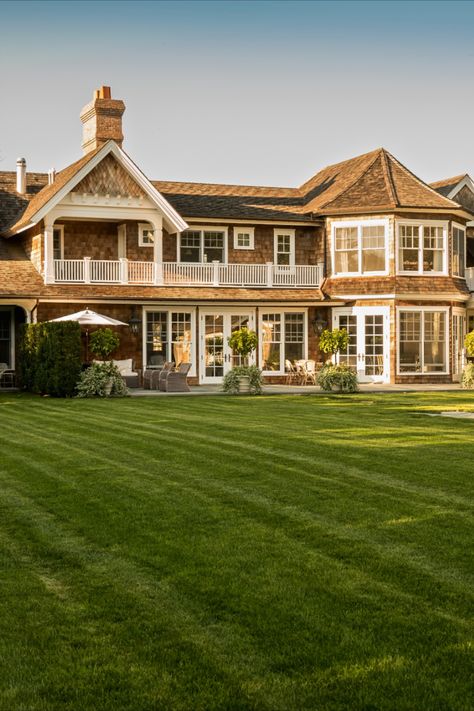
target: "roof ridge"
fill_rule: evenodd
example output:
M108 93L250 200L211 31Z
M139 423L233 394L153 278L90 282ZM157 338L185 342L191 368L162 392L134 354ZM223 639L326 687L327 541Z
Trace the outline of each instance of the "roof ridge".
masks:
M400 203L398 197L396 189L391 172L387 152L383 147L382 149L382 168L384 173L386 185L388 186L388 191L391 196L393 201L394 207L398 207Z
M375 155L368 165L364 168L362 170L350 184L344 188L333 197L327 202L323 202L318 209L319 212L329 205L353 188L356 183L367 174L367 173L373 166L380 156L384 149L380 148L374 151ZM358 156L353 159L349 159L347 162L351 162L349 161L362 156ZM370 155L371 152L367 153L361 155Z
M439 198L445 200L453 206L459 207L459 204L452 200L443 196L433 188L427 183L417 176L399 161L389 152L387 150L387 154L393 162L397 164L400 169L410 176L428 190Z
M462 180L467 177L470 177L468 173L464 173L458 175L443 179L436 181L430 182L428 185L432 187L436 186L440 187L451 184L460 182Z
M206 182L195 181L177 180L156 179L152 179L151 183L167 183L185 185L208 186L235 188L244 188L270 190L281 190L285 191L289 190L294 191L299 193L300 187L263 185L228 183Z

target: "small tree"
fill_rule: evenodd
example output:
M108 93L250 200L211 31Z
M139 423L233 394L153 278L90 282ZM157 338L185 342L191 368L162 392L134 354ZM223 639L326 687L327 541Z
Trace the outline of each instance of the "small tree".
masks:
M92 353L103 360L106 360L118 347L120 343L120 339L118 335L109 328L101 328L91 334L89 348Z
M242 327L241 329L234 331L228 339L229 346L241 356L244 362L243 364L248 365L248 359L252 352L256 350L258 342L258 340L256 332L251 330L246 327Z
M326 329L321 334L319 343L319 347L322 352L333 355L343 350L346 350L349 342L349 335L345 329L331 329L333 330Z
M466 335L464 343L464 346L466 350L466 354L468 357L473 358L474 356L474 331L472 331Z

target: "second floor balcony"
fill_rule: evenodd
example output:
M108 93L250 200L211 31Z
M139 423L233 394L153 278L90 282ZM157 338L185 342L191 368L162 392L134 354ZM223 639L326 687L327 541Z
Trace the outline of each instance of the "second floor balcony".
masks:
M99 260L86 257L82 259L54 259L54 283L140 285L175 286L190 286L258 288L319 287L323 279L323 265L276 265L272 263L254 264L223 263L218 261L202 263L188 262L169 262L135 261L124 258L113 260Z

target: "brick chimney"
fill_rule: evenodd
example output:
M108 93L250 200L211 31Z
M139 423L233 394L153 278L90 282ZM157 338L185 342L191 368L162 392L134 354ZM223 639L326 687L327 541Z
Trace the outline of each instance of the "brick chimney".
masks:
M125 110L125 105L123 101L111 98L111 89L107 86L103 86L95 91L93 100L82 109L80 116L83 126L83 137L82 144L84 155L100 146L112 138L121 148L123 142L122 123L122 116Z

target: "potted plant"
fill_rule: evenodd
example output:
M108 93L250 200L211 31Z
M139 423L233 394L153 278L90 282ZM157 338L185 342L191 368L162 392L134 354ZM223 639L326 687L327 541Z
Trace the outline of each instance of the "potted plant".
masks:
M468 361L463 370L461 383L463 388L470 389L474 389L474 330L466 335L464 342L465 351Z
M246 327L243 327L234 331L228 339L228 344L232 350L241 356L241 365L237 368L233 368L230 372L234 374L234 379L238 379L238 392L243 392L247 393L251 391L252 377L255 382L255 374L254 372L255 366L252 367L252 372L250 372L249 363L249 357L257 349L258 340L256 332Z
M90 337L89 350L97 357L105 362L109 357L118 347L120 343L120 338L111 328L102 328L93 332ZM111 394L114 383L112 375L109 376L105 389L106 397Z
M318 375L318 383L322 389L326 391L347 392L354 392L358 390L357 377L357 373L351 368L345 364L338 364L333 362L335 355L342 350L346 350L349 343L349 335L345 329L326 329L321 334L319 345L321 351L330 356L321 370Z

